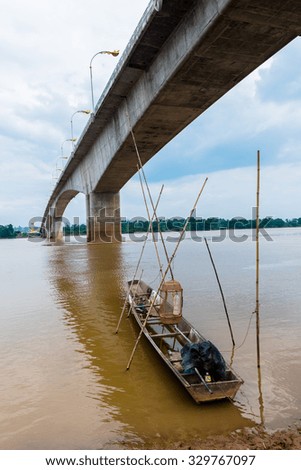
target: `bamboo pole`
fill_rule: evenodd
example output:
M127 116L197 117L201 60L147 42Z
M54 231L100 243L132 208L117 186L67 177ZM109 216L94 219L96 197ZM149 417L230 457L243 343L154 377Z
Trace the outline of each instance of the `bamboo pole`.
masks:
M134 133L130 124L130 130L132 137L137 156L138 162L139 164L137 168L141 170L143 177L147 190L150 201L155 217L157 223L161 241L165 254L167 262L168 264L169 260L169 256L166 247L165 241L160 228L160 224L157 215L152 196L149 187L143 167L136 141ZM170 274L173 281L174 278L172 268L170 265L169 271L170 269Z
M150 229L149 225L148 229L144 243L142 247L140 255L131 284L128 288L126 296L120 316L116 329L115 333L117 334L126 308L128 295L132 287L134 280L136 277L142 258L144 252ZM156 204L156 208L157 208L160 201L164 186L165 185L162 185ZM154 218L154 214L153 213L152 220L149 222L152 222Z
M259 215L260 193L260 152L258 149L257 154L257 182L256 205L256 305L255 309L256 317L256 335L257 357L257 367L260 368L260 318L259 311L260 307L259 302L259 247Z
M166 258L168 264L169 262L169 256L166 247L165 241L162 233L160 228L160 224L154 205L152 197L146 177L141 160L138 150L136 145L137 153L137 155L139 163L140 169L142 173L144 180L148 193L152 208L154 212L158 228L158 233L159 231L161 241L164 251ZM173 272L172 269L171 264L169 268L169 269L172 280L174 280ZM133 138L134 139L135 138L133 133L132 132Z
M160 236L161 241L165 254L167 262L168 264L169 262L169 256L166 247L163 235L160 228L160 224L157 215L156 210L154 206L153 200L145 174L143 167L135 136L132 126L129 114L127 100L125 100L126 106L126 112L129 124L130 131L135 149L139 165L139 167L143 175L143 176L148 193L148 194L158 227L158 229ZM169 269L172 280L174 279L173 273L171 265L170 265Z
M261 364L260 357L260 298L259 300L260 292L259 293L260 285L259 287L260 276L259 272L260 266L260 248L259 244L260 226L260 215L259 211L260 203L260 152L258 149L257 154L257 182L256 205L256 305L255 309L256 315L256 338L257 360L258 381L258 385L259 397L258 395L259 405L260 423L263 427L264 423L264 405L262 389Z
M224 307L230 332L232 343L234 347L235 345L235 343L232 328L228 312L224 296L222 288L217 271L208 243L206 237L204 237L205 242L209 255L213 268L216 278L219 288L221 294L222 300Z
M258 388L259 396L258 394L259 408L260 423L263 427L265 421L264 416L264 403L262 389L262 385L261 368L259 367L257 368L258 380Z
M200 197L207 182L208 178L206 178L194 204L194 205L190 213L190 217L188 217L185 223L176 246L172 255L169 259L169 262L161 280L160 284L157 290L158 294L164 282L166 276L170 268L170 266L175 256L180 243L186 230L188 223L194 212ZM127 370L129 370L132 361L139 342L141 338L142 334L155 302L156 296L153 298L147 314L145 318L141 328L133 349L127 365Z
M141 188L145 205L149 222L152 236L155 248L157 259L159 265L159 269L162 277L163 274L162 269L162 265L160 257L158 250L158 248L154 232L152 222L149 211L145 193L141 176L141 171L140 173L139 168L138 166L138 171ZM155 207L153 213L155 217Z

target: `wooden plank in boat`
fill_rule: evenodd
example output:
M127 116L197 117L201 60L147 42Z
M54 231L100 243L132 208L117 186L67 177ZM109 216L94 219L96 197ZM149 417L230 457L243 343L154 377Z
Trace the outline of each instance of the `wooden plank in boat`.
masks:
M160 319L159 319L157 315L155 318L152 318L147 320L147 324L154 325L161 325L162 323Z
M181 334L181 332L170 332L166 333L151 334L149 335L153 338L170 337L180 336ZM189 332L183 332L184 336L186 334L189 334Z

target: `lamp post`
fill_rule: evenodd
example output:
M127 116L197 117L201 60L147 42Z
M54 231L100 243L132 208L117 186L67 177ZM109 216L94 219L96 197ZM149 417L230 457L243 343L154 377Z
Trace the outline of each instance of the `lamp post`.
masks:
M61 169L57 168L57 164L56 167L54 171L52 173L52 186L53 184L52 190L54 189L57 183L57 181L59 177L57 173L58 171L62 171Z
M67 159L67 157L64 157L63 152L63 147L65 142L74 142L78 139L74 138L71 138L64 140L62 144L61 145L61 155L64 160L64 158Z
M74 139L73 134L73 118L75 114L80 113L86 114L88 115L92 112L89 110L79 110L77 111L76 111L72 114L70 124L71 122L71 137L72 147L74 150L74 141L77 139Z
M58 170L63 171L64 166L63 161L64 160L66 160L70 157L62 156L62 155L57 157L56 166L56 173ZM62 160L61 164L60 161L60 160ZM62 168L59 167L62 166Z
M94 101L93 83L92 70L92 63L95 57L100 54L106 54L114 56L112 57L117 57L119 54L119 50L116 50L112 51L100 51L95 54L92 58L90 62L90 77L91 91L92 109L93 114L95 110Z

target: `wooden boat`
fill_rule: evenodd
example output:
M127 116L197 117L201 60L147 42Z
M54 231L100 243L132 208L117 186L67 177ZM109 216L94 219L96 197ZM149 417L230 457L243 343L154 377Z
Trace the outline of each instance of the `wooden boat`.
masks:
M41 237L41 232L38 230L33 230L31 229L28 233L28 238L37 238Z
M193 345L203 344L208 341L177 311L173 319L174 306L163 298L164 288L158 293L141 280L134 279L133 281L128 282L128 301L131 314L133 315L143 333L155 350L192 397L196 403L225 399L233 399L243 381L232 369L226 362L223 378L216 379L214 376L214 371L206 374L198 368L194 367L187 372L183 366L183 348Z

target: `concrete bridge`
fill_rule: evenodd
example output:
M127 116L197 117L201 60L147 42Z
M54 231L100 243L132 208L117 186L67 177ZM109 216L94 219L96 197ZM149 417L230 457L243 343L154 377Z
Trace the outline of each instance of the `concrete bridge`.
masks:
M51 239L56 237L60 221L69 202L79 193L86 194L88 241L110 240L112 236L116 239L120 239L120 220L119 191L137 171L137 156L131 132L133 130L143 165L184 128L251 72L301 33L301 0L152 0L149 5L123 54L82 135L69 159L48 203L44 216L44 224Z

